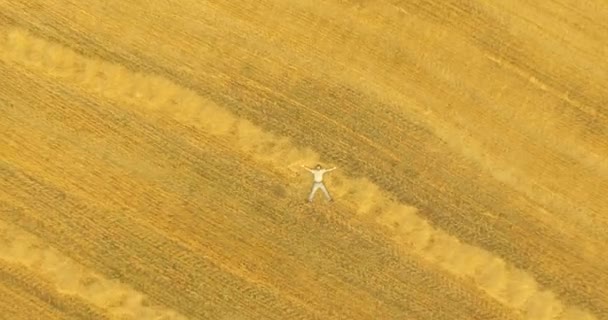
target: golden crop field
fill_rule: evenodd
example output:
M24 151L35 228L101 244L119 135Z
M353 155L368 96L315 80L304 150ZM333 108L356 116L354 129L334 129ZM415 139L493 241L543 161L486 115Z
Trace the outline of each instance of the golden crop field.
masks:
M363 320L608 320L608 2L601 0L410 0L342 0L152 1L0 0L0 320L58 319ZM327 203L319 191L311 204L306 201L313 178L300 166L338 167L324 179L335 201Z

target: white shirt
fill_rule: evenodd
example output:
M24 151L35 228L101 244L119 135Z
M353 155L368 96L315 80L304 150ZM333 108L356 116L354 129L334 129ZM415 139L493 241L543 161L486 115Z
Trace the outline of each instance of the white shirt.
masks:
M312 175L313 173L314 178L314 182L322 182L323 180L323 176L327 171L326 169L322 169L316 170L318 169L315 169L311 170Z
M332 168L330 169L306 169L309 171L313 174L315 183L319 183L323 181L323 175L327 172L333 171L336 168Z

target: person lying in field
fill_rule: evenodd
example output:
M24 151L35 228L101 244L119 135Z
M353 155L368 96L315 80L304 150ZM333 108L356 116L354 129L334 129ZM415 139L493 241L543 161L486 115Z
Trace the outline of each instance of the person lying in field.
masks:
M328 191L323 181L323 177L325 173L332 171L336 169L335 167L328 169L323 169L320 164L317 164L314 169L309 168L303 165L302 167L313 174L313 182L311 191L308 197L308 202L312 202L314 196L317 191L321 189L325 196L327 201L333 201L333 200Z

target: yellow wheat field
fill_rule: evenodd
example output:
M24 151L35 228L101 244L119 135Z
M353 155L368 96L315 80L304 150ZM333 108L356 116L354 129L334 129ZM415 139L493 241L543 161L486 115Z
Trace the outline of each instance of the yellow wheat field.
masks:
M0 0L0 319L185 319L242 320L340 319L351 320L608 320L608 67L608 3L601 0L486 1L476 0L363 1L359 0L153 1ZM305 203L312 178L300 166L338 166L326 179L335 202L326 204L319 193L313 204Z

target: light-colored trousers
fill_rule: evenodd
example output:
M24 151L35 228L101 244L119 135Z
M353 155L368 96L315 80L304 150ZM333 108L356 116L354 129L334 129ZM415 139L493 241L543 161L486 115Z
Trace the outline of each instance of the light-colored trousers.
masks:
M328 191L323 182L314 182L312 186L312 189L308 198L308 201L312 201L313 198L318 189L321 189L323 192L327 200L331 200L331 196L330 196Z

